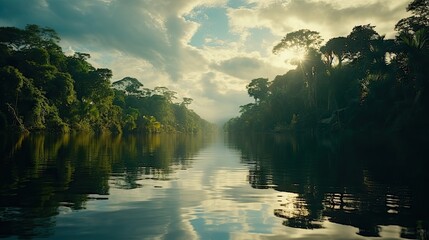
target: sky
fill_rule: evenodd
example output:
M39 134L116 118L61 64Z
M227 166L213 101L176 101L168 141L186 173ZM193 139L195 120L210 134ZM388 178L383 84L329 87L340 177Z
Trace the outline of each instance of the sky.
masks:
M292 56L286 52L282 54L274 55L272 49L287 33L301 29L308 29L319 32L325 42L331 38L348 35L354 26L369 24L376 26L375 31L389 39L395 37L394 26L400 19L409 16L405 9L410 0L214 0L9 0L0 0L0 26L15 26L21 28L28 24L36 24L42 27L54 28L61 38L61 46L66 54L77 52L85 52L91 55L90 63L99 68L110 68L113 72L112 82L128 76L136 78L148 88L163 86L177 92L178 102L184 97L189 97L194 100L189 107L205 119L214 122L220 122L239 115L239 106L254 101L248 95L245 86L253 79L262 77L273 80L275 76L284 74L293 67L288 61Z

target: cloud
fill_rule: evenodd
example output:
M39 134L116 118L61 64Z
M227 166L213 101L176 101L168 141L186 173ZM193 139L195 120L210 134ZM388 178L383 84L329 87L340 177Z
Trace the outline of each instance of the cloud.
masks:
M273 67L271 64L265 62L260 59L253 57L234 57L227 60L222 61L218 64L213 64L212 67L217 70L221 72L225 73L231 76L249 81L252 79L260 77L272 77L272 72L280 72L285 70Z
M205 118L214 122L220 122L225 121L238 114L239 106L251 101L251 99L247 94L245 86L248 83L220 72L209 71L201 74L195 85L190 89L189 93L192 98L198 97L198 101L194 101L190 107L198 113L204 113Z
M247 95L245 87L252 78L266 77L272 80L276 75L283 74L293 67L286 63L288 55L275 55L271 53L272 48L286 33L303 28L319 31L325 40L332 37L348 35L354 26L371 23L379 33L392 37L394 33L393 28L398 20L406 16L405 8L409 0L398 0L393 3L380 0L347 1L335 0L204 0L167 0L163 1L149 0L31 0L0 0L0 25L23 27L27 24L37 24L55 29L63 39L61 44L68 53L75 51L91 53L90 61L94 66L113 69L114 81L127 76L138 78L148 87L165 86L178 93L179 97L186 96L196 100L190 105L197 113L209 120L215 121L221 118L227 118L238 114L238 106L252 101Z
M76 45L83 44L94 51L108 51L114 49L138 57L143 58L162 71L167 72L173 81L181 80L183 72L194 71L203 68L205 64L204 58L194 49L186 44L199 26L195 23L185 20L181 15L202 2L179 0L173 1L125 1L113 0L109 2L97 0L93 1L78 0L74 1L60 0L39 0L30 5L26 0L6 1L1 1L3 21L13 25L23 26L28 23L34 23L56 29L63 38ZM209 3L216 3L216 1L209 1Z
M283 37L286 33L304 28L318 31L328 39L335 36L347 35L355 25L369 24L376 25L381 34L394 35L393 28L397 21L406 16L405 10L408 0L404 0L396 1L394 5L389 2L377 0L359 1L352 1L304 0L291 0L289 1L264 1L263 4L259 4L252 8L240 9L230 9L228 12L232 27L236 31L243 31L257 27L266 27L272 30L272 32Z
M257 59L246 57L236 57L223 61L219 64L217 64L213 65L214 68L220 71L228 74L235 77L244 79L248 79L254 77L262 67L262 62Z

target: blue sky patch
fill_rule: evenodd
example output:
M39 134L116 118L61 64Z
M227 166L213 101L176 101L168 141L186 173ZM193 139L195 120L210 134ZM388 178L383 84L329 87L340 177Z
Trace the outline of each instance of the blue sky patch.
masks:
M255 6L257 4L253 3L249 3L245 0L229 0L227 4L228 7L237 9L238 8L251 8Z
M240 37L236 35L229 32L229 22L227 14L226 8L219 7L215 7L211 8L201 7L193 10L189 15L185 16L186 19L192 21L196 22L200 24L199 28L190 41L190 45L201 47L206 45L213 46L220 46L232 41L237 41Z

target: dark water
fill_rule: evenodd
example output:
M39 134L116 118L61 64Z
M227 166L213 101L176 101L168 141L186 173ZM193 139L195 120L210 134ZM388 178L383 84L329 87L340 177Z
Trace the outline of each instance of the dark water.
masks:
M0 238L101 239L428 239L429 201L427 196L429 175L426 142L418 139L384 138L369 137L358 139L350 137L325 138L279 135L209 136L168 135L136 136L86 135L40 135L2 136L0 142Z

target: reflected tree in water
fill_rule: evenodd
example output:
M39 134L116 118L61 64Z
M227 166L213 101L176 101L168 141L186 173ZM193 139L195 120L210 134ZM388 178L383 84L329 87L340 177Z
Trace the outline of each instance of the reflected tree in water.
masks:
M0 237L18 236L24 238L47 236L51 234L51 230L55 225L55 216L62 212L76 211L85 208L88 200L101 200L108 199L110 187L128 189L144 187L140 180L146 179L161 180L169 180L172 173L179 169L188 169L192 163L189 159L208 143L209 139L203 136L191 135L119 135L107 135L70 134L62 135L32 134L16 136L0 136L1 147L0 170Z
M427 180L427 174L423 173L421 169L427 169L427 163L423 149L418 139L408 139L367 136L360 138L356 136L339 136L335 138L326 137L259 134L242 136L232 134L228 136L229 146L241 150L243 163L249 165L249 184L255 188L272 188L280 192L277 199L280 204L274 211L275 216L285 219L284 225L295 228L312 229L323 227L323 222L327 221L355 227L359 229L357 234L364 236L380 237L380 225L397 225L402 227L401 236L406 237L416 238L422 234L427 237L429 211L422 187Z

